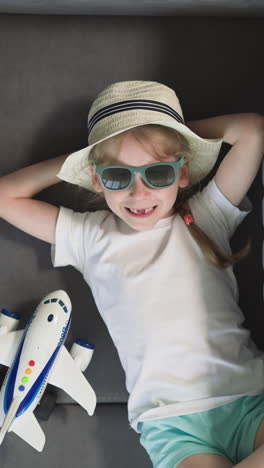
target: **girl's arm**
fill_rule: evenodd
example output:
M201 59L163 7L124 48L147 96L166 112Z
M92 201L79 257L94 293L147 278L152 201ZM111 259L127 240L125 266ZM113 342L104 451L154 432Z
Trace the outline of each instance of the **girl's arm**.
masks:
M225 196L233 205L238 206L247 193L257 174L263 158L264 148L264 118L262 115L253 113L246 113L242 114L233 114L214 117L197 121L186 122L186 126L203 138L222 138L224 142L229 143L232 147L221 163L215 175L215 181L218 187Z
M56 158L38 163L9 174L0 178L0 217L22 230L40 239L50 243L55 243L55 227L59 208L48 203L32 199L33 196L44 189L54 184L61 182L56 176L68 154Z

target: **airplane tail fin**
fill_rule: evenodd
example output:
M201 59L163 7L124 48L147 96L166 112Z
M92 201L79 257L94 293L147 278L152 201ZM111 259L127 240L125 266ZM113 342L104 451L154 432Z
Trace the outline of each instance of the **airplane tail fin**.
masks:
M26 411L20 417L15 420L10 429L12 431L20 437L26 442L34 448L40 452L42 451L45 444L45 435L34 414Z
M15 397L17 398L14 398L7 413L0 430L0 446L9 428L13 421L17 410L20 404L21 400L21 398L19 397Z

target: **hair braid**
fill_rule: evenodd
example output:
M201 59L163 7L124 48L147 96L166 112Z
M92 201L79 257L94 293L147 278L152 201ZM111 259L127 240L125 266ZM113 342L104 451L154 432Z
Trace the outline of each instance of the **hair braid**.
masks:
M238 252L234 254L227 254L219 248L217 244L211 239L207 235L204 231L200 229L196 223L189 205L188 200L183 200L178 208L178 212L185 223L184 217L190 214L194 221L187 225L189 230L191 234L198 244L205 255L209 260L212 263L219 268L222 269L235 264L239 260L244 257L249 253L251 247L251 243L250 239L245 246Z

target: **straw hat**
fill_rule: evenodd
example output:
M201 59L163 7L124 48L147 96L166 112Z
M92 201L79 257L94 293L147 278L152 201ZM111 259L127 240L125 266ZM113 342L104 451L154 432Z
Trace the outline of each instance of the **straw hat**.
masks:
M90 170L88 165L90 151L96 144L131 128L147 124L157 124L177 130L189 141L191 155L188 156L190 185L192 185L203 179L213 167L217 159L222 143L222 139L203 139L190 130L185 124L182 110L176 93L170 88L157 82L145 81L124 81L112 84L103 90L94 101L88 114L88 146L68 156L57 175L61 179L70 183L78 185L89 190L94 191L91 180Z

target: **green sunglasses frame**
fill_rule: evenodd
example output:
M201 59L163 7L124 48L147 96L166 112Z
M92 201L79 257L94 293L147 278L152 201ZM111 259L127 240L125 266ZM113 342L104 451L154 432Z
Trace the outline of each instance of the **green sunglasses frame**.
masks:
M160 163L156 163L138 167L122 165L121 166L117 165L99 165L93 164L95 172L99 175L101 182L103 186L106 190L118 192L127 189L131 186L134 181L135 174L139 172L143 179L148 186L155 189L159 189L166 188L174 184L176 179L177 171L178 168L183 166L184 162L184 157L182 157L177 161L168 161ZM106 187L103 182L102 177L103 171L112 168L117 168L128 169L131 175L131 180L129 184L125 187L120 189L110 189ZM167 185L158 187L153 185L147 181L146 177L145 172L148 168L160 166L161 165L168 165L174 168L174 177L173 182Z

